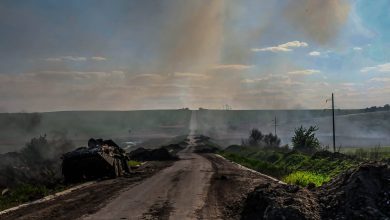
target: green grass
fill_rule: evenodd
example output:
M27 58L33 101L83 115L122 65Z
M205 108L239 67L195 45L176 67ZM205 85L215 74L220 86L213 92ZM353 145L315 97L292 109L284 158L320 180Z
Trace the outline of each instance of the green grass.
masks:
M287 183L292 184L303 186L307 186L309 183L313 183L316 187L320 186L324 183L328 182L331 178L329 175L319 174L313 172L307 171L296 171L284 177L282 180Z
M134 160L130 160L129 162L128 160L128 166L133 167L139 166L143 163Z
M357 148L351 147L342 148L341 147L340 152L345 154L355 156L360 159L377 160L385 159L389 159L390 157L390 146L378 146L376 147L361 147Z
M318 155L314 156L300 152L277 148L267 148L269 149L237 146L233 147L230 147L219 153L221 155L230 160L250 168L290 183L305 186L310 182L312 182L317 186L319 186L341 173L353 167L358 165L361 161L347 157L343 158L326 155Z

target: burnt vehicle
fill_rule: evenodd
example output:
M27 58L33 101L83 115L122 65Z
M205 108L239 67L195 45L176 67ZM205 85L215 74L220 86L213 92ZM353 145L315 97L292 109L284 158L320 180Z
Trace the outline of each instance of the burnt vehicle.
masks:
M128 160L124 150L118 146L115 142L111 140L95 139L91 138L88 142L88 147L81 147L67 153L62 156L62 172L65 182L78 182L84 180L89 180L106 177L115 178L130 172L127 164Z

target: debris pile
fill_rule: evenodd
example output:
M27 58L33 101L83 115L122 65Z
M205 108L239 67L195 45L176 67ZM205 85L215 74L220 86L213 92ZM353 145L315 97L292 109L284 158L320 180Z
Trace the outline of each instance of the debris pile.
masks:
M173 160L177 159L177 157L170 154L166 148L162 147L161 148L155 149L151 149L139 148L129 153L129 158L130 156L131 160L142 161L160 161Z
M320 219L319 211L319 207L314 196L306 189L291 185L286 185L270 183L262 184L255 188L253 192L249 193L245 201L244 208L242 214L242 219L296 219L294 220L303 219Z
M180 144L171 144L161 147L164 148L168 150L168 152L172 154L172 155L176 155L179 151L183 150L185 148Z
M195 147L194 152L195 153L216 153L219 149L219 148L214 146L208 145L199 145Z
M321 214L324 219L390 219L390 166L382 163L367 163L360 166L359 168L345 172L326 184L322 186L318 189L318 196L321 207Z
M62 156L62 173L66 182L77 182L83 180L87 180L105 177L117 177L129 172L129 169L127 163L128 159L124 150L111 140L93 139L92 137L88 142L88 147L81 147L67 153Z
M194 152L197 153L215 153L219 150L220 150L218 145L211 141L211 138L203 135L200 135L195 137L195 143L197 144L195 147Z

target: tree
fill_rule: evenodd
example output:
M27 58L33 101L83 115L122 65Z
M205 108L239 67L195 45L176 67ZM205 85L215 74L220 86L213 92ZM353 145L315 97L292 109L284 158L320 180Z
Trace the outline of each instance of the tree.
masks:
M263 137L266 146L269 147L279 147L281 142L281 141L278 137L277 135L272 135L274 134L270 133L269 134L264 136L264 139Z
M261 131L260 131L257 129L252 129L250 133L249 139L248 141L250 146L259 146L264 136Z
M293 148L297 150L312 152L317 150L320 148L320 144L319 140L315 137L315 132L319 129L315 126L311 126L307 129L302 126L296 129L295 128L295 133L294 137L292 137Z

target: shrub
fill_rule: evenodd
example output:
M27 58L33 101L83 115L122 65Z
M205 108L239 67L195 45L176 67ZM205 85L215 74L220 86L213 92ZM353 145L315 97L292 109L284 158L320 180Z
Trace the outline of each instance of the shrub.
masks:
M296 129L295 128L295 133L294 137L292 137L293 148L296 150L306 151L311 152L318 150L320 148L320 144L319 140L315 137L315 132L319 129L315 126L311 126L307 129L302 126Z

